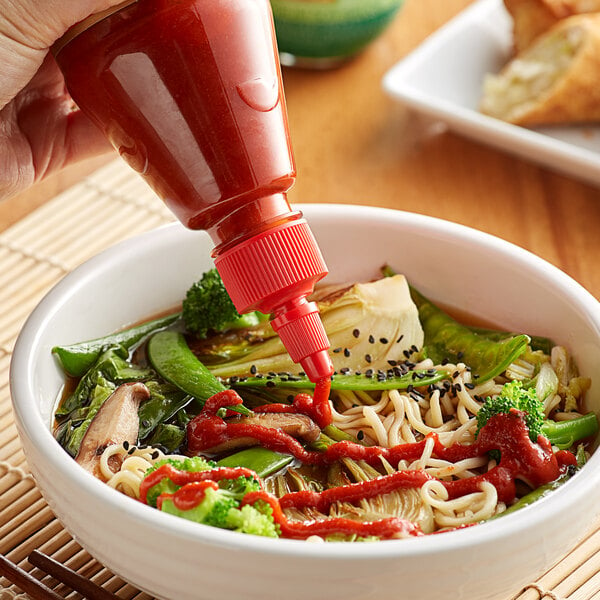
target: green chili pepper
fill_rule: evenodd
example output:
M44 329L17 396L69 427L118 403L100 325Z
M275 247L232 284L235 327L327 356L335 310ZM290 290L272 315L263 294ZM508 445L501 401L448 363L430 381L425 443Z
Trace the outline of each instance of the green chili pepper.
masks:
M70 345L53 347L52 351L57 357L62 367L67 374L74 377L81 377L88 371L104 350L108 347L118 345L128 349L152 332L162 329L170 325L180 318L181 314L178 313L147 322L110 335L92 340Z

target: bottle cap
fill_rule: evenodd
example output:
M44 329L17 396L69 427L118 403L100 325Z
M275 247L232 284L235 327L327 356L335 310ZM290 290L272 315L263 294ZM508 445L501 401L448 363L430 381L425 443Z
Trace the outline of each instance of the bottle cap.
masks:
M327 268L310 228L303 218L267 230L229 249L215 258L215 264L237 310L242 313L254 310L274 314L272 324L293 361L301 364L309 379L314 382L332 374L333 368L328 352L329 343L315 303L306 301L306 296L313 292L315 283L327 274Z

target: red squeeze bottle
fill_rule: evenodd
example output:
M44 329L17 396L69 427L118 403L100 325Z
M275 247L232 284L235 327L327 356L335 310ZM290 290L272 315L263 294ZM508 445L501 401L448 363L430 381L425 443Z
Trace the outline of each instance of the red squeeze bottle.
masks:
M52 48L74 102L103 131L125 161L144 178L187 228L207 230L216 246L213 252L216 267L239 313L257 310L275 315L271 323L290 354L313 382L328 378L333 370L328 351L329 345L316 305L306 299L318 281L327 274L326 265L309 227L299 211L292 210L286 196L296 177L271 10L269 0L130 0L76 24Z

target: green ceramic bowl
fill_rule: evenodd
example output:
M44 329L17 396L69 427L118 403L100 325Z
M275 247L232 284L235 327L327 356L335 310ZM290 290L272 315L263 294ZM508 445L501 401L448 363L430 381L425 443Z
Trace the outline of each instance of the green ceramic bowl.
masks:
M357 54L383 30L391 21L403 4L405 0L271 0L279 49L283 65L295 64L303 66L332 66Z

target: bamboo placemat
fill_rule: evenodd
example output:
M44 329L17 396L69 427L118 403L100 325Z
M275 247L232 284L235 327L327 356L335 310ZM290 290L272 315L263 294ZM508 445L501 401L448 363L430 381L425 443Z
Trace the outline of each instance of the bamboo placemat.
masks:
M105 587L123 599L150 600L149 596L118 578L96 561L66 533L43 499L28 470L13 420L8 383L9 363L15 340L26 318L45 293L66 274L82 262L114 243L173 220L173 216L138 177L120 160L104 167L83 181L44 205L0 235L0 552L36 576L42 577L41 571L31 568L26 558L33 549L38 548ZM558 564L539 579L528 586L512 600L600 600L600 523L591 529L592 533ZM0 577L0 600L28 600L27 596ZM46 576L43 581L67 599L82 598Z

